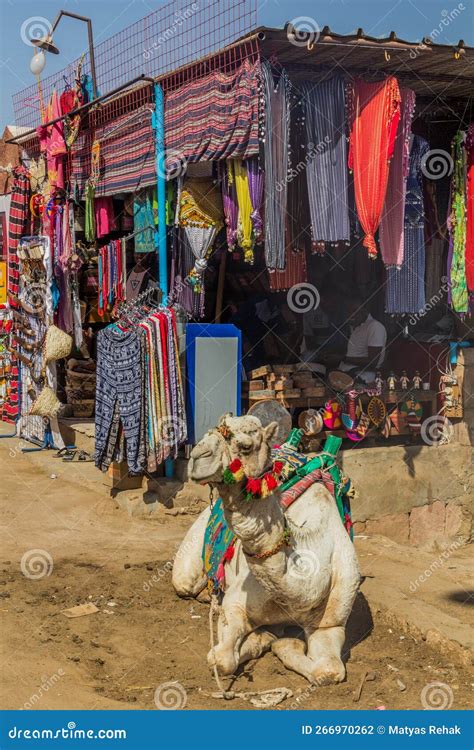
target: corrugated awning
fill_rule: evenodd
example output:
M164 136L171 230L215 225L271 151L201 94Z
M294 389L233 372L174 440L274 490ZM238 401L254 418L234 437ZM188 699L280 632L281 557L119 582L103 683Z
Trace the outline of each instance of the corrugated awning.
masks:
M361 28L355 34L344 35L336 34L326 26L320 31L300 31L288 24L285 29L261 28L260 52L267 58L275 56L279 62L296 75L327 74L328 69L351 76L373 77L385 75L395 75L399 81L413 89L418 96L439 101L472 98L474 90L474 48L466 46L462 39L455 45L436 44L433 38L426 38L420 42L411 42L399 39L394 31L388 37L378 38L366 35Z

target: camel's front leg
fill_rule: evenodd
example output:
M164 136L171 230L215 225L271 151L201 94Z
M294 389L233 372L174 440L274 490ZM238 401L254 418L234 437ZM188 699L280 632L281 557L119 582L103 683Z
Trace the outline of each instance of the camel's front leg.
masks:
M351 575L334 575L334 582L327 600L322 617L316 627L306 630L308 645L308 655L313 662L314 681L318 684L324 685L343 681L346 673L345 666L341 658L341 654L345 639L345 625L349 616L356 595L360 579L358 569L355 565Z
M310 682L314 682L313 673L314 666L312 661L305 653L305 643L295 638L281 638L272 644L272 652L281 660L285 667L303 676Z
M240 648L244 639L253 629L245 613L245 609L242 605L235 603L227 603L225 598L219 614L218 623L218 643L208 652L208 663L210 667L216 666L220 674L225 675L230 675L235 673L240 661Z
M341 653L345 638L345 628L341 626L323 628L321 626L308 637L308 654L313 664L312 671L314 684L323 685L341 682L345 679L346 670L341 658Z

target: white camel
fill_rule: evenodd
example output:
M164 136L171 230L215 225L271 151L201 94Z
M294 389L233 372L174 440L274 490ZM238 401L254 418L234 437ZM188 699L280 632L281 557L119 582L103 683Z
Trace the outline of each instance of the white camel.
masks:
M342 681L346 675L341 653L345 638L345 627L359 586L360 576L354 547L341 521L334 498L321 482L313 484L284 513L279 501L279 491L264 499L245 500L243 496L243 482L229 485L223 482L223 472L236 457L240 459L247 477L258 477L271 466L270 450L278 428L276 421L263 428L259 420L253 416L237 417L225 416L226 429L210 430L192 450L188 476L194 481L215 487L223 501L224 517L237 538L234 557L226 566L226 585L218 622L218 642L208 654L208 663L223 675L233 675L240 663L256 658L271 649L287 668L298 673L314 684L321 685ZM201 558L204 534L211 510L206 508L188 531L175 560L172 581L178 596L197 596L206 584ZM307 643L298 638L281 637L286 626L300 626ZM286 529L291 533L289 547L283 544Z

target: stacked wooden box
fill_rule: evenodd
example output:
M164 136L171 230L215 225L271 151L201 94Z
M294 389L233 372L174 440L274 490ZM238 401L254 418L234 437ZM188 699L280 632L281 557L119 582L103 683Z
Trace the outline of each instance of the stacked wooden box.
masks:
M273 365L265 365L250 372L250 379L242 384L242 396L252 402L267 399L274 399L290 402L295 399L324 397L326 390L325 384L309 369L305 369L301 364Z

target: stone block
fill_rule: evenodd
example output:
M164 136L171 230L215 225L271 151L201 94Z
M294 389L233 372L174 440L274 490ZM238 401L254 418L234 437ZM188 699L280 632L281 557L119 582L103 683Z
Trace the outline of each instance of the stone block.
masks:
M465 543L470 541L472 533L472 515L467 507L460 505L449 504L446 506L445 527L445 536L451 539L456 539Z
M431 541L437 538L443 538L445 531L445 518L446 516L445 505L441 500L437 500L430 504L415 508L410 512L409 525L409 540L412 545L421 545Z
M367 520L365 527L366 534L377 534L385 536L401 544L407 543L409 538L409 517L408 513L401 513L382 516L381 518Z

